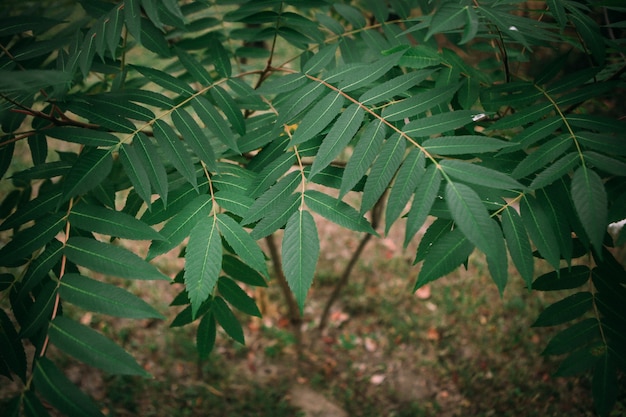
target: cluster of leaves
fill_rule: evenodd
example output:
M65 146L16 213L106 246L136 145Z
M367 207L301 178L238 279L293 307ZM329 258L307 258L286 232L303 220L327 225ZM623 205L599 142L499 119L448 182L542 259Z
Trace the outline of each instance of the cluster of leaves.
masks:
M101 415L96 405L72 384L46 355L49 343L92 366L120 374L147 375L140 365L117 344L62 313L64 304L106 315L135 318L161 318L161 314L125 289L94 278L92 272L129 279L170 280L148 261L178 247L186 265L171 282L183 288L172 304L188 306L174 319L173 327L199 320L197 344L201 358L212 350L218 326L242 344L245 336L232 308L249 315L261 315L245 287L267 285L266 257L256 242L283 228L281 268L301 310L313 281L320 248L313 212L349 230L377 235L365 215L381 198L386 200L385 232L401 217L406 217L405 245L412 241L429 216L434 217L421 241L414 261L421 264L416 289L462 266L476 248L485 254L494 283L502 293L507 285L509 256L528 287L541 291L587 287L551 306L537 319L536 326L551 326L582 318L555 336L545 354L569 354L557 373L566 376L593 368L593 391L597 412L606 416L616 399L618 373L626 369L625 272L609 248L625 244L626 232L613 239L607 233L608 224L626 217L624 122L601 109L616 91L624 89L624 22L608 19L625 10L618 1L549 0L541 10L527 10L523 3L488 0L364 0L357 5L323 0L276 1L81 0L74 8L45 8L46 15L8 10L0 24L0 128L0 172L10 188L0 206L1 227L9 241L0 250L2 305L0 312L0 374L23 381L24 390L10 402L8 415L48 415L40 397L67 415ZM146 260L119 244L120 240L150 240ZM33 164L24 169L11 161L22 142L29 150ZM536 258L544 259L555 271L533 281ZM35 347L30 370L24 347L28 343ZM284 50L298 51L278 64Z

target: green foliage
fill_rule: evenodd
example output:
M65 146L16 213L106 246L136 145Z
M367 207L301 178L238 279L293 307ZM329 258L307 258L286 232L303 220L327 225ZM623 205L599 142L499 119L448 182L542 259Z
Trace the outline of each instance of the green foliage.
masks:
M500 292L506 291L509 255L528 288L540 291L575 290L542 312L534 326L566 325L545 348L545 355L566 355L556 375L593 372L592 390L597 414L608 415L618 395L617 378L626 368L626 315L626 273L615 257L625 233L615 241L606 233L609 223L626 218L626 154L618 96L624 92L624 21L617 21L624 8L616 2L549 0L544 9L527 10L522 2L437 0L368 1L354 5L321 1L264 1L192 2L133 0L111 2L84 0L69 8L40 7L35 14L6 6L0 26L0 172L3 177L0 227L7 241L0 250L1 283L0 338L0 375L23 380L24 392L11 402L13 411L46 416L40 397L66 415L101 415L96 405L70 382L46 355L49 344L90 365L116 373L146 375L142 367L115 342L67 317L63 303L102 314L134 318L159 318L163 315L126 290L95 278L97 273L127 279L170 280L149 261L179 246L186 265L171 283L183 287L173 305L186 305L171 326L198 321L198 354L205 359L215 344L218 327L235 340L244 344L244 331L231 306L248 316L262 313L244 288L267 285L266 257L256 241L284 228L281 268L302 312L314 278L320 247L314 212L344 228L367 234L379 234L365 215L382 199L386 204L385 232L406 216L405 246L427 225L414 260L421 264L415 289L464 265L475 248L485 254L493 280ZM119 242L123 239L151 242L145 260ZM534 263L541 258L555 270L534 279ZM35 346L32 370L26 369L26 343ZM27 168L21 164L25 152L31 153Z

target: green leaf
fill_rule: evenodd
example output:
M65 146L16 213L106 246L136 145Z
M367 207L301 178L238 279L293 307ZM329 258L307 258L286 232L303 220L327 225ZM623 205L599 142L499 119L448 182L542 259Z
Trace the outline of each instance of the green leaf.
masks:
M585 161L592 164L597 169L616 176L626 176L626 163L614 158L591 151L584 151L583 154Z
M408 89L411 88L420 83L430 76L435 71L428 69L430 70L421 70L409 72L386 81L381 84L369 89L359 97L358 101L364 105L380 103L393 98L394 96L405 94Z
M126 26L128 30L138 42L141 43L141 11L140 0L124 0L124 14Z
M160 234L165 240L153 242L148 252L147 259L151 259L172 249L179 245L192 231L199 221L206 218L210 213L212 209L212 204L211 195L203 194L194 197L169 220L161 230Z
M99 185L110 172L112 168L112 160L110 151L97 149L91 150L84 150L80 155L64 179L63 186L63 194L65 200L87 192Z
M243 289L241 289L237 283L228 277L223 276L218 279L218 290L223 298L239 310L249 315L257 317L262 317L261 313L258 308L254 299L247 294Z
M168 183L166 170L157 152L156 148L147 136L142 133L138 133L133 140L133 146L136 147L137 155L142 162L142 164L154 189L161 198L165 205L167 205Z
M168 161L172 163L178 172L191 184L196 188L197 185L196 171L190 155L180 139L178 137L175 131L168 124L161 120L155 120L153 127L154 135L161 150L164 154Z
M559 249L559 245L555 234L544 207L539 204L536 199L526 193L520 203L520 212L523 223L529 235L540 253L555 269L559 269L560 260Z
M508 205L502 212L501 218L502 220L502 227L509 251L512 259L517 269L524 280L528 288L532 286L534 263L529 239L521 218L515 209Z
M387 234L392 225L404 210L424 173L425 159L424 153L417 148L413 148L402 163L388 197L387 205L385 215L385 234Z
M372 166L364 188L360 211L364 213L372 208L383 194L389 185L400 165L406 149L406 140L398 134L395 134L386 140L377 158Z
M439 65L442 59L435 49L433 49L425 45L417 45L405 50L406 51L398 63L398 65L411 68L419 69Z
M563 2L560 0L546 0L546 4L551 14L555 19L561 28L565 28L568 22L568 20Z
M149 80L171 92L185 96L190 96L195 94L194 89L186 83L162 71L152 68L135 65L130 65L130 67L138 71Z
M294 74L289 74L279 77L274 77L265 82L256 90L258 94L276 94L288 92L304 85L307 81L306 75L299 73L292 73ZM309 86L316 86L319 84L309 84Z
M242 226L226 214L221 213L217 215L218 227L220 232L226 241L240 258L247 264L264 275L265 277L269 277L265 260L262 250L244 229Z
M296 157L295 153L289 152L284 152L275 159L266 165L251 185L248 195L253 198L255 198L261 195L292 167L296 161Z
M192 313L192 317L197 317L198 310L203 303L213 292L218 279L222 263L222 244L219 233L217 220L215 216L211 216L198 222L195 227L191 230L185 256L185 265L184 280L187 292L191 303Z
M449 103L460 86L453 84L441 87L430 89L412 96L403 100L396 102L384 108L382 112L382 117L389 121L396 121L411 117L418 115L443 103Z
M360 137L346 166L341 182L339 197L341 198L359 182L377 156L386 134L386 127L381 119L377 119L369 123Z
M61 199L62 193L55 188L52 192L41 193L40 195L24 204L3 222L0 225L0 230L8 230L26 223L32 220L36 220L50 214L58 205Z
M576 211L586 233L587 233L592 244L599 253L601 251L603 240L607 225L608 209L608 202L606 193L603 182L599 176L592 170L583 165L574 174L571 185L572 198Z
M17 299L20 300L30 292L34 288L38 285L41 281L57 263L61 259L63 252L63 245L58 239L53 239L46 247L44 251L32 261L30 263L22 280L22 285L17 294Z
M605 352L598 360L594 370L592 384L592 392L594 403L594 407L599 416L609 416L617 400L619 393L618 371L616 366L609 353Z
M329 220L345 228L359 232L369 233L374 235L378 235L367 220L355 209L346 203L321 192L314 190L307 190L304 195L304 200L307 206L313 211L319 214Z
M228 78L231 77L232 71L232 67L230 61L229 55L227 51L222 44L220 40L216 38L212 38L209 42L207 50L210 51L210 54L213 59L213 63L216 70L220 76Z
M28 390L23 395L23 400L24 412L27 417L49 417L50 415L47 409L35 394L33 390ZM15 417L19 416L15 413Z
M442 237L434 242L427 252L416 283L413 290L415 291L421 287L455 270L460 265L465 262L474 249L474 247L466 237L462 234L460 229L456 229L447 233Z
M326 89L322 83L308 83L288 95L286 99L279 102L277 106L278 116L274 130L275 135L279 133L284 129L284 125L292 123L294 118L316 101L317 99Z
M511 174L512 178L521 178L540 169L556 158L563 155L573 144L573 140L569 134L563 134L556 138L550 140L542 145L531 153L517 165Z
M543 351L541 355L561 355L577 349L595 339L600 338L600 327L597 318L589 318L571 325L553 336L548 344Z
M408 244L425 222L438 195L441 182L441 175L439 169L434 165L430 165L422 176L415 190L412 204L407 216L407 222L405 234L404 247L406 248Z
M49 330L50 341L61 350L73 357L91 366L104 370L113 374L150 376L130 355L119 346L93 329L82 325L63 316L58 316L51 323Z
M223 298L218 296L214 298L212 306L212 311L216 320L229 336L241 344L245 346L245 340L242 327L236 317L226 303Z
M553 110L553 105L550 103L540 103L516 112L512 115L504 117L488 127L487 131L495 131L513 128L535 122L545 116Z
M55 213L41 219L34 225L15 234L12 239L0 249L0 265L5 266L9 266L18 261L30 256L36 250L48 244L65 226L66 220L63 213Z
M180 62L185 68L191 77L197 82L204 86L208 86L213 84L213 79L209 73L202 64L191 55L184 50L178 47L174 47L174 50L179 59Z
M76 387L50 360L45 357L40 357L35 361L33 375L33 382L37 392L53 406L63 413L70 417L104 417L104 416L90 398Z
M67 127L55 127L53 128L47 129L42 132L47 136L70 142L77 143L88 146L92 146L96 147L100 146L107 147L119 145L119 139L115 136L106 132L83 128Z
M143 161L139 156L135 147L127 144L123 144L119 149L119 158L129 179L133 185L134 189L150 209L151 207L151 191L150 180L143 164Z
M198 116L209 130L225 145L230 149L238 153L239 153L238 146L230 129L230 128L224 119L210 102L205 98L201 96L196 96L192 101L192 105Z
M447 182L445 189L446 204L449 208L456 225L472 243L488 256L497 256L499 252L497 247L501 239L498 235L493 233L495 229L491 227L491 220L489 214L477 193L468 186L460 183Z
M222 268L225 273L232 278L248 285L260 287L268 287L264 277L261 274L244 263L240 259L228 254L224 254L222 261Z
M244 217L250 210L254 200L244 195L228 190L219 190L214 195L214 199L221 208L230 212L239 217Z
M312 215L308 211L300 209L289 218L285 230L282 243L282 252L283 268L288 284L294 295L299 306L301 314L303 313L306 296L309 289L312 284L320 249L319 239L317 229Z
M440 167L444 173L457 180L486 187L505 190L518 189L524 189L523 185L506 174L496 170L460 160L447 159L440 162Z
M460 136L444 136L425 140L421 145L430 153L444 156L447 155L455 155L472 154L493 152L510 147L515 146L514 143L505 141L498 139L484 136L470 135L462 135Z
M301 173L298 171L293 171L284 177L260 196L256 200L251 206L247 212L243 217L241 224L249 224L263 218L266 214L276 210L276 207L286 198L292 193L301 182Z
M244 135L246 132L246 126L244 118L234 99L222 88L218 86L214 86L210 91L211 96L215 101L219 109L220 108L235 130L240 135Z
M116 237L137 240L159 240L164 239L160 234L144 223L125 213L114 210L85 203L80 203L73 207L70 213L69 220L70 224L83 230L90 231Z
M291 194L286 197L270 212L255 226L251 233L251 237L257 240L267 236L272 233L281 228L284 227L288 220L300 206L302 198L300 194Z
M216 322L213 313L209 312L202 317L198 326L197 333L196 342L198 354L200 359L206 359L214 348L216 337Z
M310 58L302 68L302 72L309 74L315 74L320 72L324 69L332 62L334 62L338 44L337 43L333 43L320 48L317 54Z
M198 157L205 163L210 171L217 171L216 161L216 157L209 140L190 114L183 109L177 108L172 113L172 119L174 124L184 140Z
M5 364L7 368L21 379L25 384L26 380L27 361L24 348L9 316L5 313L4 309L0 309L0 360ZM12 379L9 372L6 374L2 374Z
M578 152L571 152L551 164L534 178L530 186L530 189L539 189L551 184L565 175L570 172L570 170L579 163L581 159Z
M439 134L465 126L473 121L473 117L477 115L478 111L468 110L459 110L457 111L449 112L433 115L434 116L420 118L409 123L402 128L403 132L414 138L421 137L427 137L435 134Z
M327 126L331 123L340 112L345 101L342 95L337 92L330 92L316 103L306 114L298 126L291 139L289 146L297 145L311 139L321 132Z
M334 9L356 29L362 28L366 25L366 21L360 10L347 4L335 3L333 5Z
M48 323L51 318L56 300L57 292L57 288L56 283L52 281L48 281L39 292L35 301L28 310L25 318L23 321L19 334L20 338L31 338L39 331L47 327Z
M364 117L364 111L358 104L353 104L344 110L325 137L311 168L309 180L329 165L343 150L354 136L360 127Z
M66 244L64 252L68 259L74 263L96 272L119 277L131 279L152 280L169 280L170 278L164 275L153 266L133 253L125 249L88 238L82 237L71 237Z
M63 276L60 282L59 294L63 300L86 310L117 317L138 318L151 318L164 319L164 317L151 306L144 301L133 294L123 289L110 284L91 279L81 275L72 273L68 273Z
M340 82L338 87L340 90L345 92L352 91L372 83L387 73L390 69L396 65L404 52L398 52L381 58L379 60L362 67L359 67L348 73L342 82Z
M593 295L589 292L578 292L567 297L549 306L543 311L532 325L532 327L537 327L552 326L568 322L581 316L592 308L593 304Z
M488 254L486 257L490 274L499 291L501 297L502 297L508 280L508 261L505 243L499 225L495 220L491 219L490 224L491 229L490 234L493 238L495 252Z

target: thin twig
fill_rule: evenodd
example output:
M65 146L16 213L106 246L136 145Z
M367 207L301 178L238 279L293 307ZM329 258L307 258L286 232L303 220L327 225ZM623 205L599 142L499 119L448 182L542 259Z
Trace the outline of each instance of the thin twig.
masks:
M326 303L317 329L319 334L326 328L330 311L333 305L339 297L340 293L347 284L352 271L372 235L368 233L361 240L357 248L352 255L341 276L334 288ZM377 228L381 217L385 193L382 195L372 209L372 226L375 230Z

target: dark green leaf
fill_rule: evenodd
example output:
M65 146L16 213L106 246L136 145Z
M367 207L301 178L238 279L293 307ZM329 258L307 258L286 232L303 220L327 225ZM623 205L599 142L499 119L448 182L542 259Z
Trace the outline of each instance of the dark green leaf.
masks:
M133 253L121 247L108 244L88 238L80 237L71 237L66 244L64 252L68 259L76 264L100 273L131 279L152 280L169 280L170 278L164 275L153 266Z
M283 267L287 281L294 295L302 313L304 309L304 304L308 290L312 284L320 249L319 239L316 225L312 216L308 211L300 209L290 217L287 223L282 243L282 255Z
M506 174L496 170L475 164L453 159L442 160L440 165L443 172L453 178L460 181L487 187L491 188L507 190L516 189L524 189L523 185Z
M150 181L142 160L137 153L136 146L132 146L127 144L123 144L119 149L119 158L125 171L133 185L135 191L147 205L151 209L151 194Z
M244 229L234 220L229 216L225 214L218 214L217 219L219 231L226 241L240 258L247 264L267 277L269 277L265 260L262 250Z
M414 138L421 137L427 137L436 134L440 134L467 125L473 121L473 117L480 113L472 110L459 110L457 111L438 114L429 117L425 117L412 121L402 128L403 132Z
M84 203L80 203L72 208L69 218L71 225L84 230L95 232L115 237L137 240L162 240L163 237L146 224L125 213L97 206Z
M251 233L251 237L258 240L269 235L279 229L285 226L288 220L300 206L302 198L300 194L291 194L286 197L270 212L255 226Z
M175 47L174 50L180 61L180 62L185 68L194 80L204 86L212 85L213 79L209 73L202 64L191 55L179 47Z
M474 247L466 237L461 233L460 229L456 229L447 233L433 243L426 254L413 291L453 271L460 265L465 262L474 249Z
M246 343L241 325L222 297L215 297L212 306L212 311L216 320L229 336L243 345Z
M138 156L142 163L154 190L158 193L165 205L167 205L168 183L166 170L157 152L156 148L148 137L142 133L138 133L133 140L133 146L134 146Z
M222 268L224 272L232 278L249 285L260 287L268 287L264 277L257 271L253 269L234 256L224 253L222 261Z
M502 220L502 227L509 251L512 259L517 269L524 280L529 289L532 284L534 264L530 243L528 236L521 218L515 209L508 205L502 212L501 218Z
M446 203L449 208L456 225L470 241L488 256L496 256L499 252L497 247L501 239L499 231L494 235L495 229L491 227L491 219L486 209L477 193L472 189L464 184L448 182L445 188Z
M441 182L441 175L439 169L434 165L430 165L426 170L421 179L415 191L412 204L407 216L407 223L404 244L405 248L415 235L425 222L438 195Z
M592 308L593 302L593 295L589 292L578 292L563 299L547 307L539 316L532 326L535 327L552 326L564 323L572 320L581 316Z
M7 244L0 249L0 265L8 266L29 256L36 250L48 244L63 228L66 222L63 213L57 213L41 219L34 225L17 233Z
M29 221L38 219L51 213L58 205L62 195L60 191L55 191L59 188L55 188L52 192L44 193L24 204L1 224L0 225L0 230L7 230L24 224Z
M214 348L216 337L216 322L213 313L207 313L202 318L198 326L196 340L198 355L200 359L206 359Z
M386 127L382 120L378 119L367 125L363 133L360 137L347 164L342 178L339 196L342 197L356 185L361 179L377 156L386 134Z
M242 224L249 224L263 218L266 214L276 210L276 207L287 197L291 194L302 181L301 173L297 171L293 171L284 177L260 196L256 200L249 209L242 220Z
M539 204L536 199L529 195L525 195L520 202L521 217L524 225L528 233L541 255L556 269L560 268L559 244L546 212L546 209Z
M516 146L511 142L507 142L499 139L483 136L469 135L463 136L446 136L425 140L422 144L425 150L432 154L445 155L458 155L494 152L501 149Z
M27 365L25 351L23 346L10 318L3 309L0 309L0 361L4 363L8 369L16 375L25 383L26 381L26 373ZM12 379L9 373L4 375Z
M600 338L600 327L596 318L589 318L574 324L557 333L550 341L542 353L542 355L559 355L567 353L577 349L595 339Z
M186 180L196 188L197 185L196 171L190 155L180 139L178 137L175 131L166 123L161 120L156 120L153 126L154 135L161 150L165 155L167 159Z
M213 216L200 220L192 230L190 234L185 256L185 268L184 279L187 292L188 292L192 310L192 317L196 317L201 305L206 301L213 292L218 279L222 261L222 243L220 238L217 219Z
M602 179L592 170L583 165L574 174L571 185L572 200L579 218L592 244L597 251L601 251L603 240L607 225L608 207L607 196Z
M26 317L20 330L19 336L22 338L29 338L35 335L40 329L47 327L48 323L51 318L54 308L57 295L57 288L56 283L52 281L48 281L39 292L35 301L30 307L27 313Z
M218 279L218 290L223 298L239 310L251 316L261 317L261 313L256 305L255 300L251 297L242 289L241 289L237 283L231 279L223 276Z
M408 89L420 83L433 73L433 70L419 70L409 72L386 81L379 85L367 90L364 94L359 97L359 101L363 104L373 104L380 103L393 98L395 96L405 94Z
M384 108L382 112L382 117L389 121L396 121L418 115L443 103L449 103L460 85L453 84L427 90L400 101L394 103Z
M123 289L110 284L91 279L78 274L70 273L62 277L59 293L63 300L86 310L118 317L139 318L154 318L163 319L164 317L148 304L144 301L133 294Z
M83 151L78 158L64 179L63 186L63 195L65 200L87 192L99 185L110 172L112 168L112 159L110 151L98 149L94 149L90 151Z
M160 235L166 240L152 242L146 258L151 259L172 249L179 245L192 231L197 224L208 216L212 209L212 200L209 194L195 195L193 199L187 201L186 205L179 210L174 217L171 218L160 231Z
M116 374L148 376L150 375L125 351L119 346L93 329L82 325L63 316L58 316L51 322L49 333L50 341L61 350L75 358L91 366Z
M201 129L191 115L179 107L172 112L172 119L176 127L181 134L183 139L195 153L207 166L210 171L217 171L216 161L216 157L209 140Z
M340 112L344 103L344 99L342 95L336 92L330 92L316 103L307 113L302 120L293 134L289 146L297 145L306 141L312 138L321 132L327 125L331 123Z
M591 276L591 271L587 266L580 265L567 268L563 268L558 271L553 271L542 275L533 282L532 287L534 290L543 291L549 291L570 289L577 288L588 282Z
M57 263L62 257L64 246L58 239L53 239L46 247L44 251L34 260L30 264L22 280L22 285L17 295L17 299L21 299L40 283L41 281Z
M596 412L601 416L609 416L615 405L619 392L618 372L610 354L607 352L600 356L594 370L592 385L592 393Z
M109 133L90 129L69 127L56 127L46 130L42 132L47 136L60 139L71 142L77 143L88 146L103 146L107 147L111 146L115 146L119 144L119 139L115 136Z
M198 116L209 130L224 144L230 149L239 153L238 146L229 127L224 119L210 102L205 98L201 96L197 96L192 101L192 105Z
M406 140L398 134L394 134L385 142L376 160L372 166L364 188L360 211L363 213L371 209L385 191L396 173L402 161L406 147Z
M104 417L104 416L90 398L76 387L50 360L45 357L38 357L34 365L33 382L39 395L40 394L56 408L63 413L70 417Z
M194 89L186 83L162 71L152 68L135 65L130 66L135 69L147 78L147 79L171 92L185 96L190 96L195 93Z
M420 149L413 148L406 157L398 171L396 178L389 194L385 216L385 233L387 234L394 221L399 217L406 207L424 172L425 159L424 154Z
M314 190L307 190L304 195L304 200L307 206L313 211L333 222L341 226L351 230L377 235L377 233L370 224L356 209L344 202L321 192Z

